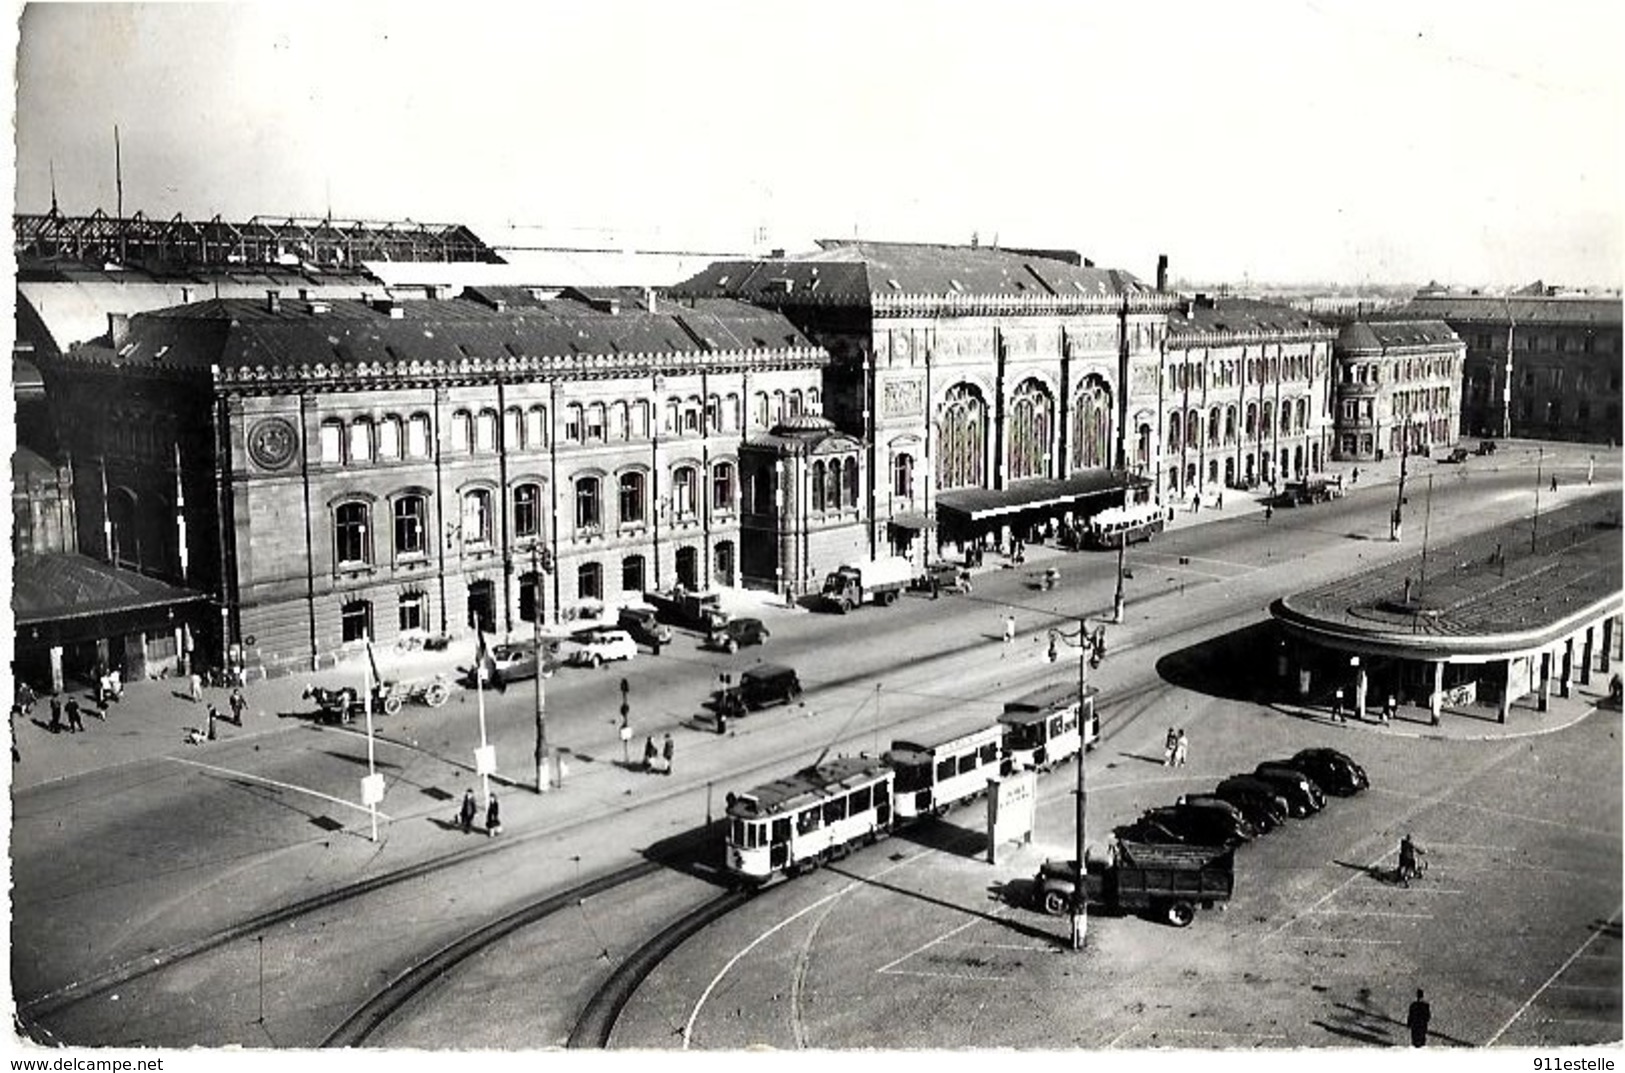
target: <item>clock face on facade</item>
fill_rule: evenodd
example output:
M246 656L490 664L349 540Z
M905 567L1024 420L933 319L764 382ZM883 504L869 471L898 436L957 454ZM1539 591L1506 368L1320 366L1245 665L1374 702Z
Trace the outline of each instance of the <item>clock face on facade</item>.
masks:
M249 453L254 462L264 469L274 470L283 468L293 461L296 451L296 431L292 423L282 417L271 417L260 421L250 430L248 441Z

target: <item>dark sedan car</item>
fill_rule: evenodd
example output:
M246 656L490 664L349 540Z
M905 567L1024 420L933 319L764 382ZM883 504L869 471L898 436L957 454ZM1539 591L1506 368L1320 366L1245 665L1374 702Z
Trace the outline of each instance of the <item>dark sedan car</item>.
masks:
M1369 779L1364 769L1351 758L1337 750L1323 747L1302 750L1280 763L1300 770L1328 792L1340 796L1349 796L1369 787Z
M1148 809L1136 824L1167 832L1171 836L1169 840L1184 844L1218 846L1233 846L1256 837L1256 831L1235 809L1184 805Z
M1295 816L1301 816L1320 811L1325 805L1324 794L1316 782L1295 768L1276 763L1266 762L1257 766L1254 776L1270 783L1287 799Z
M1214 794L1241 806L1241 799L1255 802L1283 820L1288 817L1308 814L1303 811L1293 809L1291 803L1279 787L1254 775L1244 774L1230 777L1220 782L1215 789Z
M713 648L731 653L746 645L757 645L765 643L770 636L770 632L760 619L752 618L731 619L711 632L708 638L708 644Z
M1199 805L1214 802L1223 803L1237 810L1245 820L1261 834L1273 830L1285 820L1288 812L1283 803L1279 809L1271 798L1261 793L1240 793L1222 794L1217 792L1204 795L1190 795L1184 799L1188 804Z

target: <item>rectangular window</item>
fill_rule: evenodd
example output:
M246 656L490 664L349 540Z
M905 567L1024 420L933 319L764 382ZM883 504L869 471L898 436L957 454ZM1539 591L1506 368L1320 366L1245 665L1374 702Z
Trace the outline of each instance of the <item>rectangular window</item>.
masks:
M517 538L535 538L539 532L539 486L532 484L517 486L514 493L514 533Z
M428 447L429 437L429 418L425 415L416 415L410 419L407 429L407 452L410 457L417 458L427 457L429 451Z
M580 599L603 600L602 568L597 562L582 564L578 569L578 595Z
M370 461L372 456L371 443L371 425L364 421L357 421L350 426L350 457L352 461L361 462Z
M356 601L343 605L341 612L341 640L346 643L365 640L370 636L371 604L366 601Z
M804 810L797 815L797 830L799 835L805 835L822 828L822 817L821 808L813 807Z
M975 770L978 765L978 758L977 753L973 751L962 756L958 760L958 774L966 774Z
M334 464L342 462L343 429L341 425L334 423L330 423L321 425L320 435L321 462Z
M938 762L936 769L936 781L940 782L953 777L956 772L956 761L951 757Z
M844 796L823 803L823 814L825 823L829 824L844 820L846 816L846 799Z
M643 557L635 555L624 559L622 565L622 591L629 593L640 593L644 591L645 585L645 561Z
M866 786L852 792L848 800L848 815L857 815L869 811L872 803L872 788Z
M586 410L586 439L590 442L599 442L605 440L605 412L603 404L595 403Z
M399 603L399 623L401 631L415 631L424 629L425 613L425 597L417 592L401 595Z
M425 512L424 499L417 495L406 495L397 500L394 505L395 548L397 556L422 555L425 551Z
M525 440L530 449L539 449L545 447L547 443L545 428L545 412L539 408L532 408L525 413Z
M478 415L475 426L475 449L481 452L493 452L496 448L496 439L497 419L495 413L488 411L483 411Z
M471 417L466 413L459 412L452 415L450 447L453 452L465 452L469 450L471 435Z
M390 418L383 421L378 427L378 458L383 459L397 459L400 455L400 426L398 420L394 418Z

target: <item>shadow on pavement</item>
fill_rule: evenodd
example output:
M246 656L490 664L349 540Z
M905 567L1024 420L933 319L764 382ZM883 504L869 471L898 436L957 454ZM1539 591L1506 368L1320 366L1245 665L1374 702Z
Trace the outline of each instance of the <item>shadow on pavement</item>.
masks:
M723 889L731 889L735 884L733 878L723 867L722 857L727 820L723 818L681 832L651 844L638 852L640 856L663 867L706 882Z
M1317 1019L1310 1023L1332 1034L1361 1043L1378 1046L1391 1047L1396 1045L1385 1031L1369 1029L1359 1025L1336 1025Z
M1037 939L1053 944L1059 941L1057 936L1048 931L1025 924L1013 918L987 913L916 891L906 889L836 867L828 867L829 871L865 885L950 910L997 925L1028 938Z
M894 831L892 838L962 857L974 857L985 853L987 845L985 830L969 830L944 819L937 819L911 825L905 829Z
M1180 688L1218 698L1262 703L1277 696L1274 658L1279 645L1280 635L1273 621L1262 621L1166 655L1157 661L1156 671L1163 680Z

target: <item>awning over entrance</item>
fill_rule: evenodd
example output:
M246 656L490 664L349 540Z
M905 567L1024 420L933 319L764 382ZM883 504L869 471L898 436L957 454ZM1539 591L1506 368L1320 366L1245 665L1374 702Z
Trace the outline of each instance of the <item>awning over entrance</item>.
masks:
M906 511L898 513L887 519L888 523L899 528L913 530L925 530L930 528L931 520L926 513L915 511Z
M206 594L178 587L77 554L20 555L14 563L13 609L18 626L184 604L208 599Z
M1063 479L1036 479L1023 481L1004 489L963 489L939 494L936 504L941 515L977 522L1034 509L1071 507L1077 500L1085 497L1148 487L1151 483L1148 479L1125 471L1091 470Z

